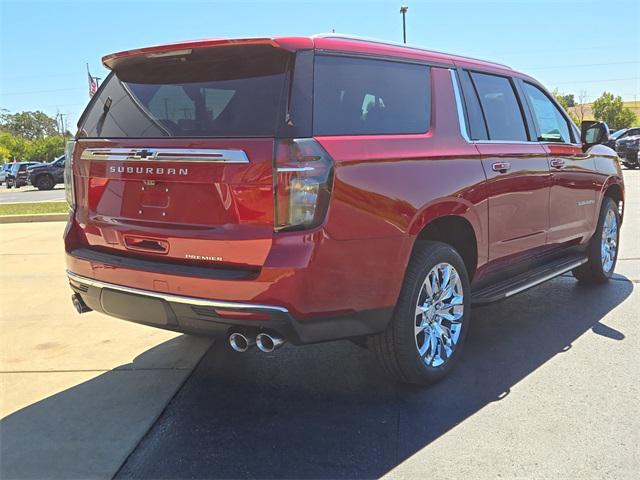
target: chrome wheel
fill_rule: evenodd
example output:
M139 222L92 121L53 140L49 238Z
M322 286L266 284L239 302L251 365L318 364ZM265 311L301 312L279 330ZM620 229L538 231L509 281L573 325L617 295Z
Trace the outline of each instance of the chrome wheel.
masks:
M618 237L618 224L616 215L614 211L609 210L606 215L602 230L601 249L601 261L604 272L610 272L613 267L616 258Z
M452 355L456 347L462 328L462 319L464 311L464 294L461 280L456 269L448 263L439 263L430 270L423 283L418 296L415 314L415 339L418 352L424 363L431 367L438 367L444 365Z

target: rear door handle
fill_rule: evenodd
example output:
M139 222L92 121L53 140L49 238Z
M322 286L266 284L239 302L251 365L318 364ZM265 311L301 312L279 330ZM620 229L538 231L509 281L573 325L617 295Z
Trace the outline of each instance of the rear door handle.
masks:
M496 172L503 173L505 173L511 169L511 164L508 162L496 162L492 164L492 170Z
M551 167L558 169L561 169L565 167L565 161L561 159L555 158L550 160Z

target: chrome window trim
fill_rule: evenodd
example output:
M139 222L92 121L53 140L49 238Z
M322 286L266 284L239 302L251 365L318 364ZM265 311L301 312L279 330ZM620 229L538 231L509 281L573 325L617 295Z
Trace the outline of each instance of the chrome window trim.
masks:
M146 161L179 162L183 161L211 163L225 163L246 164L250 162L244 150L222 149L183 149L161 148L86 148L81 155L81 159L91 161L99 160L104 161Z
M276 169L278 173L299 172L312 171L316 169L313 167L280 167Z
M449 69L450 73L456 106L457 113L460 132L462 136L467 143L472 143L467 128L461 94L458 81L458 76L457 71L453 69Z
M165 300L169 302L208 307L226 309L249 310L258 310L289 314L288 310L283 307L258 304L240 303L205 299L201 298L184 296L152 291L123 286L81 276L67 270L68 281L97 288L105 288L122 292Z
M474 140L473 143L482 144L540 144L540 142L534 141L527 141L505 140Z

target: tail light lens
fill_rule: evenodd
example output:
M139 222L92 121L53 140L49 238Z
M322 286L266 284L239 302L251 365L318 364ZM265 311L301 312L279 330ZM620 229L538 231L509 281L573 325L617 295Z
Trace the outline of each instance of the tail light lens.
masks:
M276 147L274 181L275 193L275 231L297 230L313 228L323 223L329 204L333 175L333 161L326 151L313 139L291 139L278 142Z
M65 162L64 173L63 171L65 189L66 199L71 209L75 209L75 197L73 177L73 156L75 145L75 141L71 140L66 143L65 150Z

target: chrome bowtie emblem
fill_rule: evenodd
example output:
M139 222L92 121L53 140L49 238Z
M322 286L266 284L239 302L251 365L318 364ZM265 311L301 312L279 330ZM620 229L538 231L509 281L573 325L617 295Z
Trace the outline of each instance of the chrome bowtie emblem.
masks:
M154 159L156 156L157 154L158 153L152 150L142 149L143 150L136 151L132 151L128 158L131 159Z

